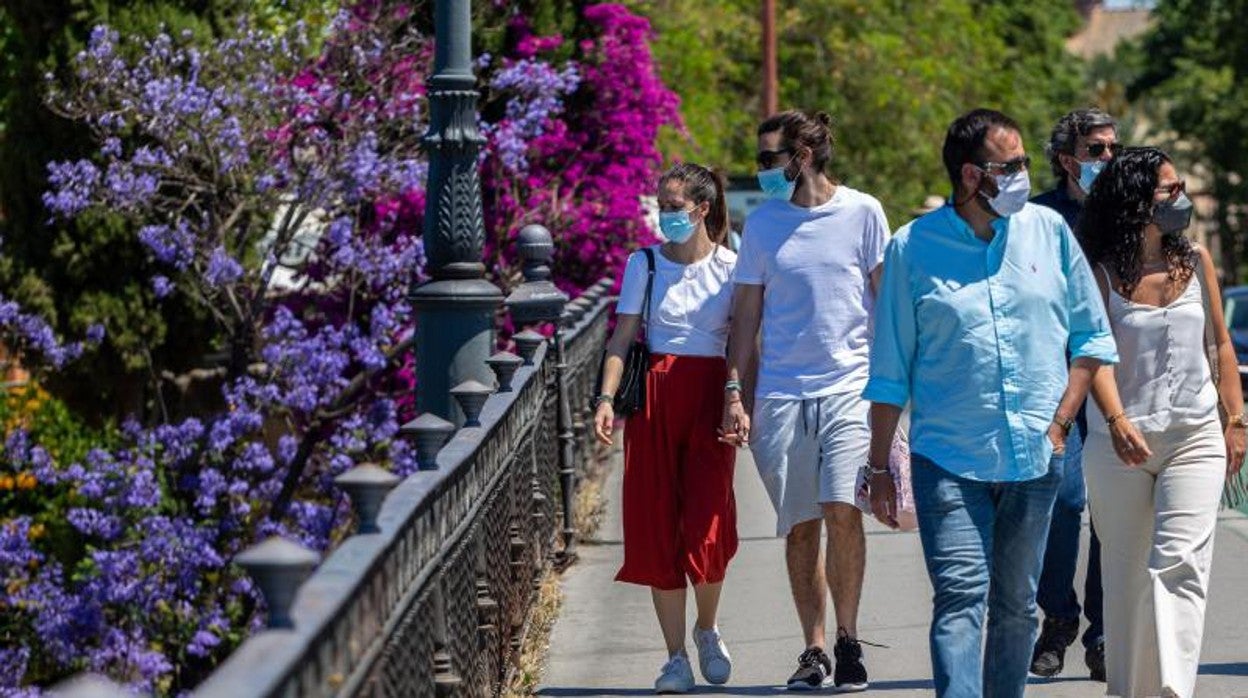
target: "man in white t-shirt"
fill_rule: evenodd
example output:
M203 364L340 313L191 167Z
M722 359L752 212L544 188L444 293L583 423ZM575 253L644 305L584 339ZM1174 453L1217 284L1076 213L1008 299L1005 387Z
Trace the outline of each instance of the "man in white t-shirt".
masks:
M748 443L777 514L777 536L785 536L788 574L806 646L787 685L792 690L815 690L825 685L832 673L838 691L864 690L868 682L855 627L865 565L865 539L856 497L869 448L868 404L859 397L868 377L871 310L889 228L880 203L871 196L834 182L824 173L833 151L829 117L788 111L768 119L758 129L759 185L771 198L747 218L734 276L733 321L729 346L729 375L722 439L742 445ZM762 352L753 404L753 425L741 395L740 377L746 375L760 330ZM835 673L826 652L824 579L832 594L837 625ZM821 557L822 527L828 530L826 572Z

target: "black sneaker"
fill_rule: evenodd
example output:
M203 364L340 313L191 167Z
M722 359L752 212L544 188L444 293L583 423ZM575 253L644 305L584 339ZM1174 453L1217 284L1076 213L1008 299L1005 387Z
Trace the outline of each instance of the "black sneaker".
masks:
M1105 658L1104 653L1104 643L1101 642L1086 650L1085 657L1085 662L1089 669L1091 681L1106 682Z
M862 660L863 655L861 645L857 639L844 634L838 634L837 642L834 648L834 654L836 661L834 677L834 685L837 692L857 692L866 690L868 686L868 675Z
M1030 670L1033 675L1048 678L1058 674L1063 670L1065 650L1074 642L1077 635L1079 623L1078 619L1046 618L1043 624L1042 632L1034 648Z
M832 664L823 649L818 647L810 647L798 656L798 668L787 682L787 689L793 691L800 691L817 690L823 687L826 680L832 669Z

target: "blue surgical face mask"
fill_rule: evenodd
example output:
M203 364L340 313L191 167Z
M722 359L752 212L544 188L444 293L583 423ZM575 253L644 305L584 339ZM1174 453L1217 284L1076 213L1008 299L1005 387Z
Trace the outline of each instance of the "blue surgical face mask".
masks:
M1080 162L1080 173L1078 182L1080 187L1085 194L1089 193L1094 181L1103 170L1107 163L1102 160L1099 159L1091 161L1085 162Z
M690 220L689 211L659 212L659 224L662 234L670 241L677 244L683 243L692 237L698 227Z
M795 183L787 177L784 166L758 172L757 178L761 190L770 198L789 201L795 190Z

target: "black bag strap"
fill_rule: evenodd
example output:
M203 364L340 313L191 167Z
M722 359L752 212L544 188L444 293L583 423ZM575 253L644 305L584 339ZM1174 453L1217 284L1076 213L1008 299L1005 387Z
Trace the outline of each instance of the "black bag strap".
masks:
M647 280L645 290L645 297L642 316L642 330L643 336L648 342L650 310L653 282L656 270L656 264L654 256L654 252L650 247L646 247L641 250L645 255L647 262Z

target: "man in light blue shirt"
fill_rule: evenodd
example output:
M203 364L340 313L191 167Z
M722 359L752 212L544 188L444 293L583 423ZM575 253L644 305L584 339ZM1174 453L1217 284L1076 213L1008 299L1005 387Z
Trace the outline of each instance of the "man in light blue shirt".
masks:
M895 493L887 459L902 407L911 405L912 480L926 564L935 592L930 644L938 696L1022 697L1037 624L1035 597L1050 515L1059 482L1065 439L1098 365L1117 361L1115 346L1094 278L1070 229L1058 213L1029 203L1029 164L1017 124L1000 112L980 109L960 117L948 129L942 156L954 188L951 202L900 229L888 244L875 322L869 381L863 394L872 404L872 443L867 467L873 511L879 519L895 525ZM1067 369L1067 345L1074 360Z

